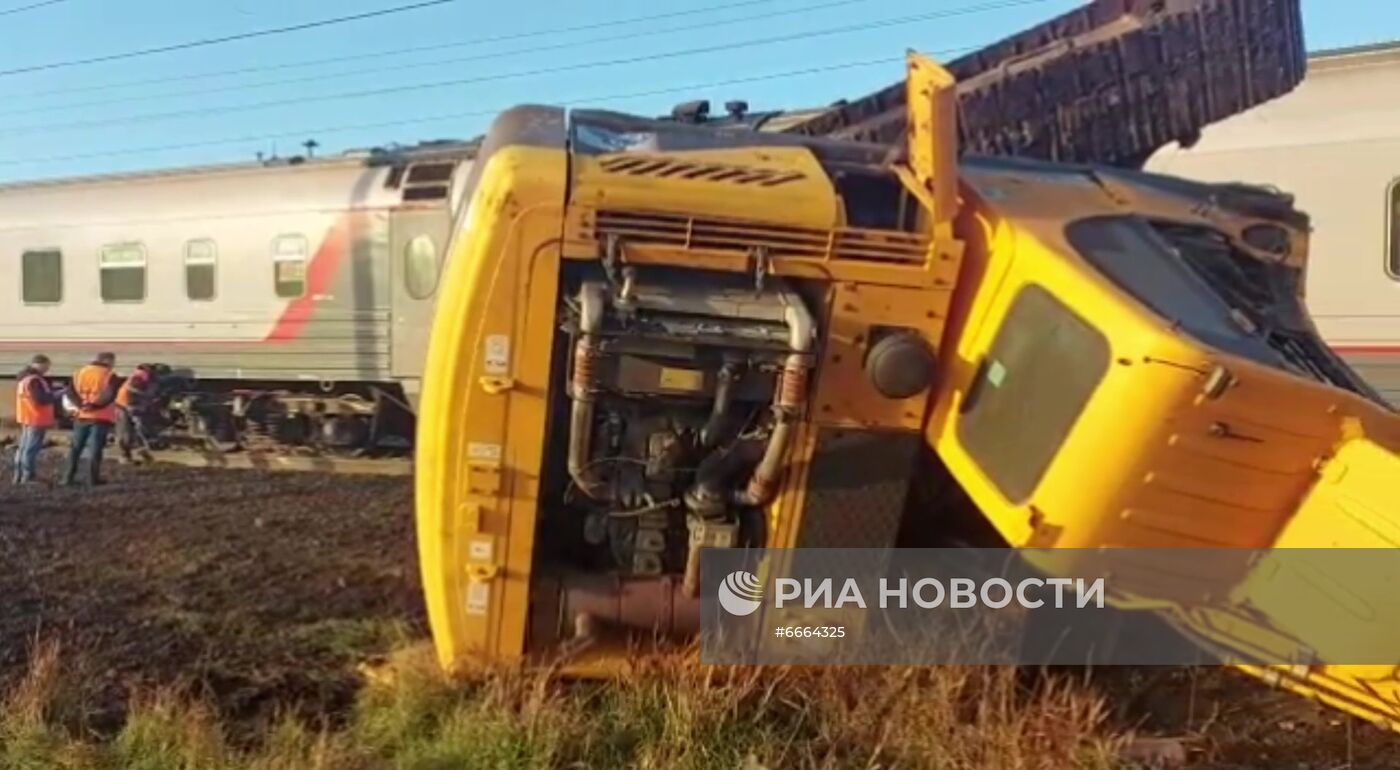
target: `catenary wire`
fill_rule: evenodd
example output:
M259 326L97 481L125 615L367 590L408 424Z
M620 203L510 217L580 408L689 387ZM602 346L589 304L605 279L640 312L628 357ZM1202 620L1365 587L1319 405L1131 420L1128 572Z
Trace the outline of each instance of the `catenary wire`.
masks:
M0 17L7 16L40 9L68 2L70 0L40 0L42 1L15 7L0 9Z
M486 36L445 43L377 51L208 72L164 76L153 78L103 83L58 89L49 89L6 94L1 99L43 97L179 82L243 75L410 54L587 31L616 26L620 26L771 4L778 0L743 0L725 4L576 25Z
M0 159L0 166L56 163L165 152L320 135L489 116L498 114L511 105L486 109L428 115L384 121L307 128L282 132L213 139L171 144L153 145L115 150L41 157ZM708 89L827 73L840 70L901 63L903 57L883 57L760 75L637 91L580 97L556 102L562 106L573 106L678 93L695 92ZM949 55L971 51L972 46L932 51L932 55Z
M682 57L729 51L739 48L780 44L819 37L833 36L945 18L950 11L945 10L819 30L620 58L568 64L534 69L327 94L301 96L241 104L194 108L172 111L119 116L97 120L36 124L0 128L0 135L18 135L42 132L57 132L125 124L155 122L186 117L203 117L279 107L437 89L487 82L607 67L628 65ZM1000 8L1023 6L1048 0L1009 0L994 6ZM978 7L990 9L993 4Z
M223 44L256 38L287 34L410 12L428 8L453 4L462 0L421 0L409 4L284 26L185 41L177 43L81 58L40 63L0 70L0 77L85 66Z
M577 48L603 43L634 40L640 38L713 28L717 26L745 23L866 3L875 0L832 0L822 3L729 19L692 23L680 26L618 34L512 50L476 54L469 56L410 63L276 80L183 91L141 95L43 106L0 112L0 118L146 101L235 92L262 88L309 83L366 75L436 67Z

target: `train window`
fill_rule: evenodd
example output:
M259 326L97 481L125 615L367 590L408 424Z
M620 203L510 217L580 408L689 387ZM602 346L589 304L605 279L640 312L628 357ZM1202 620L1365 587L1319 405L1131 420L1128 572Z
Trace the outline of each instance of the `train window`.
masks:
M274 277L276 295L281 298L298 298L306 293L306 273L308 250L307 238L300 235L283 235L276 238L273 243Z
M454 163L425 163L413 165L408 174L408 183L420 183L445 182L450 180L455 167Z
M430 235L420 234L411 239L404 247L403 263L405 288L410 296L420 300L429 298L435 290L439 272L439 256L437 247Z
M185 280L188 299L195 301L208 301L214 299L215 293L217 250L215 243L207 238L187 241L185 248Z
M146 297L146 251L143 244L136 242L103 245L100 255L100 292L103 302L142 302Z
M411 201L443 200L448 197L451 178L455 168L454 163L423 163L412 166L409 170L403 187L402 200Z
M22 301L29 304L56 304L62 301L62 258L60 250L26 250L22 255Z
M1391 182L1388 191L1388 206L1389 210L1388 223L1388 270L1391 277L1400 281L1400 177Z

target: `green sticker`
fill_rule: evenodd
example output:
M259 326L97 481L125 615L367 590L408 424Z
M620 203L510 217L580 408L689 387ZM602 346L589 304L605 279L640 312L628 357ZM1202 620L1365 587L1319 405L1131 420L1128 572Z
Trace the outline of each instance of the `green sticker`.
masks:
M987 369L986 378L994 387L999 387L1003 384L1007 371L1004 365L1001 362L993 360Z

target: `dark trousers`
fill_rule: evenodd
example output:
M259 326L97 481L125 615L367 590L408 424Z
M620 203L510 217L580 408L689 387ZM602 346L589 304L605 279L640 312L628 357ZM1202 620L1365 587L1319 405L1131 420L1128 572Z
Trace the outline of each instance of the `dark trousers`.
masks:
M76 479L80 462L86 448L89 459L85 481L90 484L101 482L100 471L103 454L111 427L110 423L79 420L74 423L66 469L62 481L70 484Z
M123 408L118 408L115 429L116 442L123 458L129 462L132 458L132 453L137 444L135 417L130 410Z
M37 464L38 456L43 446L47 429L27 425L22 427L19 441L15 454L15 466L13 480L16 483L28 482L37 480Z

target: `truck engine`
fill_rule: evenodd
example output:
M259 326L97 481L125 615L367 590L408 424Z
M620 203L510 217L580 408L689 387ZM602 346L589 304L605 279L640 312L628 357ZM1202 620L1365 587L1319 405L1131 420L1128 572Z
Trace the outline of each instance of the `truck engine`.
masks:
M700 547L762 543L762 507L772 501L794 426L804 406L816 327L803 299L780 284L760 289L724 280L697 281L681 273L670 281L639 278L635 268L627 267L616 282L586 281L561 310L570 336L568 454L569 485L562 516L582 522L581 542L604 552L612 567L623 575L683 574L688 594L694 595Z

